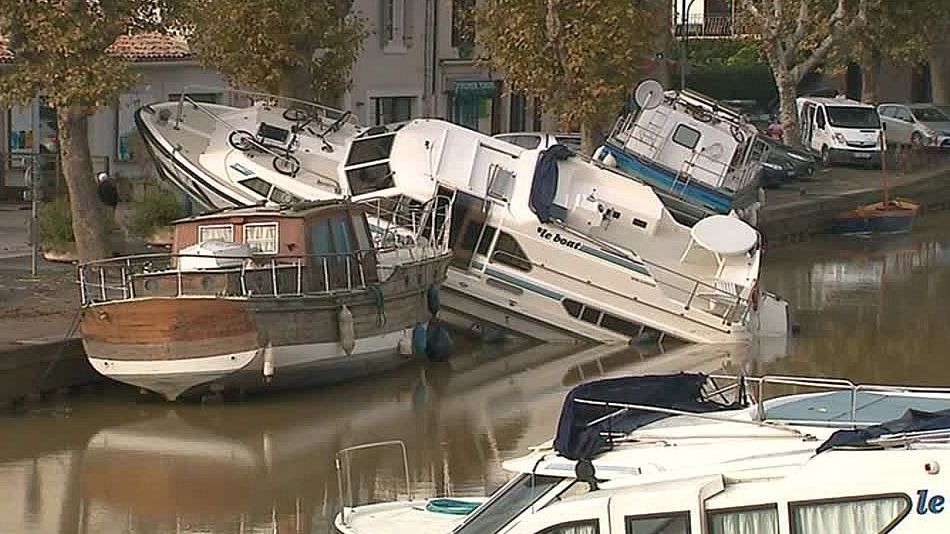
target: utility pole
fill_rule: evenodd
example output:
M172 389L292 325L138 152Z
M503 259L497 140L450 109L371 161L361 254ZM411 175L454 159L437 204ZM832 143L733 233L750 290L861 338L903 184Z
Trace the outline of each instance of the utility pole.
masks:
M681 44L680 79L680 90L686 89L686 71L688 67L688 47L689 25L689 12L695 0L682 0L683 10L681 15L682 25L682 32L683 32Z
M38 274L39 244L39 198L40 194L39 181L36 176L36 158L32 157L30 165L26 171L31 190L31 219L30 230L31 234L30 238L31 246L31 276L35 278Z

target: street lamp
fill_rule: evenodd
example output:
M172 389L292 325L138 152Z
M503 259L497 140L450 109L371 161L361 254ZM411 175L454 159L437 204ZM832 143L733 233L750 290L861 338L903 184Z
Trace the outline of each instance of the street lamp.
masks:
M683 0L683 10L681 15L682 21L683 33L681 50L680 73L680 80L681 90L686 89L686 70L688 63L688 37L689 33L688 14L695 0L690 0L687 4L687 0Z

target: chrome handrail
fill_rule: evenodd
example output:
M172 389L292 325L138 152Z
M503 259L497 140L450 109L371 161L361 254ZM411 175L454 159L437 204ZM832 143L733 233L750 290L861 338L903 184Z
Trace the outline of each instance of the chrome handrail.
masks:
M406 444L401 440L389 440L357 445L338 450L335 455L335 467L337 475L338 489L341 505L340 518L342 523L346 525L346 509L353 506L352 490L350 476L350 453L376 448L395 446L400 448L402 457L405 481L409 501L413 500L413 490L411 482ZM342 471L346 470L346 487L344 488Z

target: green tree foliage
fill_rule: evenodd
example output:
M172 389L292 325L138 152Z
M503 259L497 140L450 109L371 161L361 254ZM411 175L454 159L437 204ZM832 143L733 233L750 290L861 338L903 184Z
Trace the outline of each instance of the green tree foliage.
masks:
M133 83L134 79L122 58L108 54L109 47L121 36L141 31L154 31L170 20L174 9L173 0L0 0L0 34L7 36L14 59L12 67L0 76L0 98L7 104L28 102L39 94L45 95L48 103L56 108L63 170L69 192L73 231L79 258L83 261L106 257L110 254L104 225L97 215L101 208L96 196L88 139L88 118L98 107L112 103L120 91Z
M615 0L485 0L476 10L477 47L487 56L486 62L504 73L506 82L512 90L536 97L564 123L579 124L584 135L584 150L590 152L600 127L613 117L638 81L641 67L652 54L656 31L663 30L652 23L650 9L640 7L634 2L619 2Z
M294 98L334 102L350 85L351 66L359 56L368 33L365 19L351 11L352 0L194 0L188 11L190 44L203 63L225 74L233 84Z
M834 47L839 44L850 34L866 26L868 5L882 0L858 0L850 2L843 0L739 0L743 8L751 17L753 25L761 36L760 43L774 75L779 96L781 121L784 131L784 142L794 145L800 144L797 123L796 99L798 86L806 76L827 58Z

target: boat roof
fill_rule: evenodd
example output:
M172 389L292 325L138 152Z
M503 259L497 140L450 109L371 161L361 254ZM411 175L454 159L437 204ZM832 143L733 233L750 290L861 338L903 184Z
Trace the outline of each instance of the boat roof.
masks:
M799 100L814 102L822 105L844 107L854 107L875 109L874 105L867 104L857 101L845 98L829 97L799 97Z
M606 480L660 472L727 468L737 471L798 465L821 452L842 447L880 448L881 440L891 443L899 439L891 434L900 433L907 439L942 436L950 442L950 388L857 385L846 381L790 377L738 378L740 386L761 395L764 383L837 388L833 390L781 396L759 403L710 402L726 389L721 387L705 396L697 396L696 382L707 375L687 373L602 380L580 385L568 394L554 441L535 448L534 453L505 463L506 470L574 478L579 461L592 463L598 478ZM613 405L585 405L601 411L577 410L575 404L582 404L595 394ZM695 412L687 409L690 403L700 407ZM571 448L579 443L588 449Z
M220 209L176 220L173 225L219 219L228 217L309 218L319 213L356 208L362 209L361 205L342 199L325 200L305 202L287 205L264 204L253 206L248 206Z

